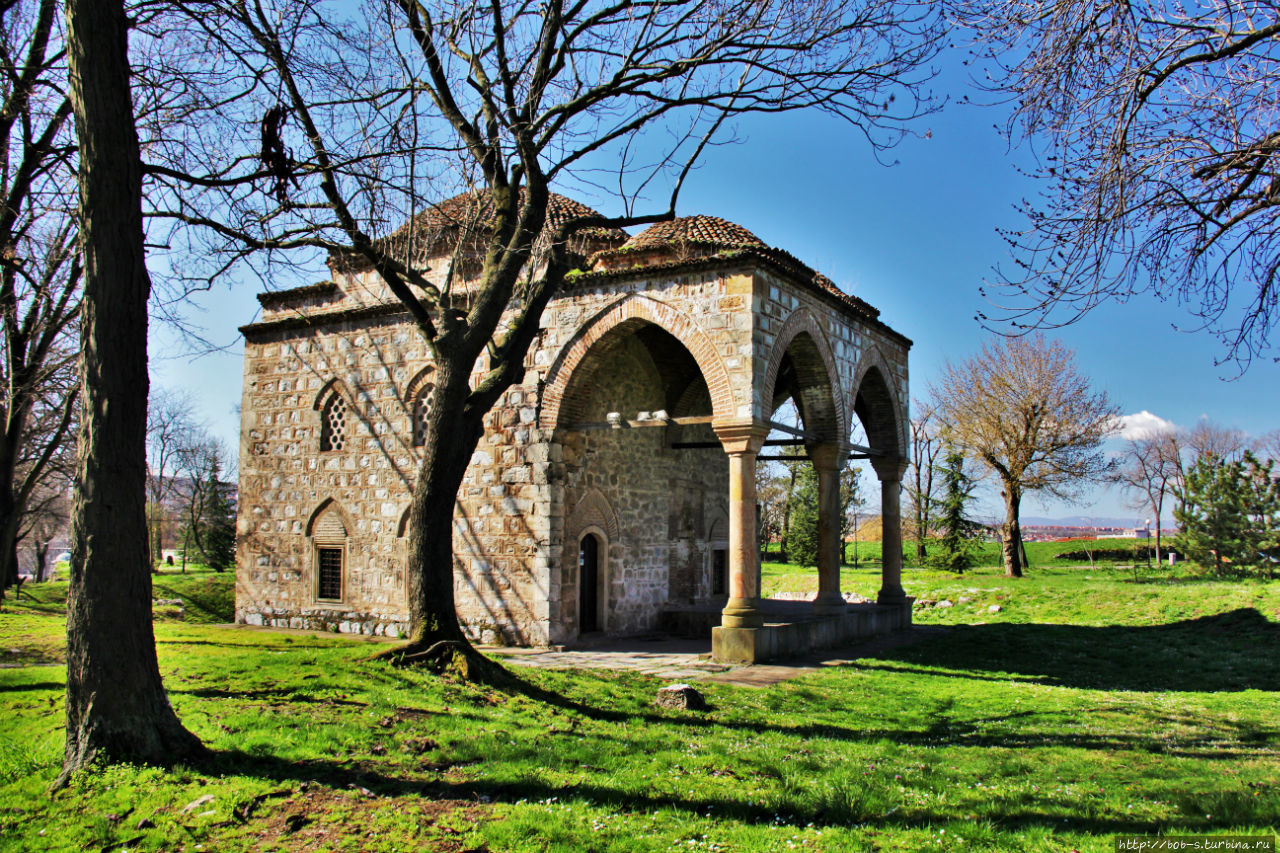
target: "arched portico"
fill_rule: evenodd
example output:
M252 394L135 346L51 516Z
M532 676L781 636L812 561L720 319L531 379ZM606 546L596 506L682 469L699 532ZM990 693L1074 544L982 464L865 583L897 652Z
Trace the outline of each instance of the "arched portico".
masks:
M815 316L808 310L802 309L792 313L777 335L766 369L762 396L769 418L788 400L794 401L803 428L805 448L817 474L819 511L818 594L814 601L814 612L834 615L846 609L840 587L840 520L839 475L848 454L849 419L837 375L836 364L830 345Z
M701 346L697 330L659 312L651 300L632 299L605 312L589 327L589 333L567 347L555 366L556 406L542 411L542 424L551 428L564 470L560 499L569 510L560 535L560 627L567 640L589 628L583 617L599 615L598 627L608 635L653 630L665 602L695 603L711 596L704 577L709 558L706 519L722 502L727 486L723 464L706 447L716 442L711 426L717 406L714 376L727 383L723 361L711 345ZM584 608L584 558L596 568L598 609ZM592 541L583 544L589 516L596 519Z
M889 380L889 368L878 351L872 349L865 355L856 372L857 381L853 406L854 414L864 426L871 452L870 461L881 485L882 527L882 585L877 597L878 603L897 605L906 603L906 596L901 583L902 560L901 513L901 482L907 465L906 438L907 411L903 402L898 399Z
M721 419L732 418L734 407L728 370L715 346L690 318L674 308L643 296L629 295L612 304L587 322L561 350L552 365L542 392L540 423L544 429L554 429L575 421L581 414L571 406L565 409L571 383L582 384L584 374L600 363L601 346L617 345L627 335L648 326L656 327L675 339L696 365L708 390L712 414Z

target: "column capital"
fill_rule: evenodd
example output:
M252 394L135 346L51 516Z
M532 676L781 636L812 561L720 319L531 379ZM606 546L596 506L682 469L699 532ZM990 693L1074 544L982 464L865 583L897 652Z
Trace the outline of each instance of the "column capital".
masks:
M908 460L896 457L878 457L874 456L869 460L876 473L878 479L882 481L901 481L909 465Z
M814 467L819 470L839 470L844 457L841 446L836 443L816 443L805 446Z
M752 420L743 421L714 421L711 426L726 451L731 454L748 452L758 453L771 428L763 422Z

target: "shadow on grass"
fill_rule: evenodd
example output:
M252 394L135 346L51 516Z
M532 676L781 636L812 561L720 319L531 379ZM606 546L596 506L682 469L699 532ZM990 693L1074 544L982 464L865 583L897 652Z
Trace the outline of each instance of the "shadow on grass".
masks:
M38 682L34 681L30 682L9 684L0 684L0 693L31 691L61 691L66 689L66 684L64 681L52 682Z
M593 782L553 785L531 778L516 780L450 780L435 772L394 774L373 764L312 760L288 760L269 755L227 751L215 753L204 765L204 771L227 775L243 775L285 784L315 782L339 789L366 789L375 796L422 796L440 799L512 803L576 800L619 813L655 813L668 809L701 818L710 815L747 824L794 827L867 825L900 828L935 828L957 819L956 814L920 808L903 813L892 786L838 787L824 793L776 798L769 805L727 796L685 796L653 790L643 791ZM1096 835L1151 834L1172 830L1206 830L1221 823L1193 814L1158 821L1073 815L1074 803L1027 797L1007 803L1008 811L987 813L982 817L1004 832L1033 829L1087 833ZM1248 818L1259 826L1274 817L1274 808L1259 812L1256 805Z
M1280 691L1280 628L1255 609L1243 608L1216 615L1155 626L1079 626L1075 625L1002 623L953 626L944 637L879 653L874 659L961 671L952 673L929 671L928 675L1005 681L1028 680L1036 683L1095 690L1217 692L1251 690ZM864 659L858 662L858 668L902 671L902 667L881 667ZM999 676L974 675L973 671L1012 674Z

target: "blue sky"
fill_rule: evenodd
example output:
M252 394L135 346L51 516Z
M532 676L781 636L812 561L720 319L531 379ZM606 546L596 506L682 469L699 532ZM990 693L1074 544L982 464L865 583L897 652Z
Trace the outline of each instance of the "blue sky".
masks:
M826 117L804 114L761 117L737 127L742 143L712 149L686 183L677 212L714 214L744 225L767 243L784 248L880 309L883 320L915 341L910 357L913 395L921 399L945 362L973 354L986 334L972 318L987 307L978 290L996 264L1007 261L1007 247L995 229L1023 224L1013 206L1036 188L1014 168L1024 151L1010 151L994 127L1003 121L1002 109L954 104L916 126L930 137L910 138L882 158L897 164L882 167L853 128ZM1106 304L1074 325L1051 333L1075 349L1080 367L1128 414L1147 412L1181 427L1191 426L1202 416L1257 436L1280 426L1280 365L1260 358L1238 379L1233 366L1214 367L1222 347L1211 335L1176 331L1194 324L1182 308L1141 296L1125 304ZM194 390L212 430L234 448L237 442L241 373L238 327L256 318L258 283L245 280L197 298L193 318L213 341L231 346L229 351L194 357L171 330L155 323L151 336L153 384ZM1092 487L1079 504L1024 502L1026 515L1143 518L1143 512L1125 507L1122 494ZM978 505L980 515L999 514L998 502L985 490ZM609 200L572 193L581 200L609 213ZM949 86L954 100L963 95L962 82Z

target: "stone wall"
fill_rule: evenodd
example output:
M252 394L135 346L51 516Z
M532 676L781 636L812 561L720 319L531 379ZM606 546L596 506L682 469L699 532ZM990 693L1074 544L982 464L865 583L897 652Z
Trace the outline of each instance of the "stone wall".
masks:
M630 421L643 411L729 420L769 418L772 405L766 401L782 347L800 330L812 338L835 377L841 429L850 427L858 384L871 368L880 371L899 401L906 401L906 342L874 322L866 322L776 270L745 260L695 270L624 270L579 276L547 308L523 378L489 415L460 492L454 530L455 590L460 618L470 634L481 640L533 645L570 641L578 637L577 547L585 529L600 531L606 540L604 630L613 635L654 630L665 602L707 601L711 596L711 550L726 531L728 476L725 454L719 449L671 449L671 441L714 442L710 425L599 428L613 412ZM412 393L430 367L424 343L371 274L335 274L335 282L265 298L263 321L246 329L238 530L237 619L246 623L395 635L408 631L404 525L419 454L412 445ZM346 533L344 595L337 601L318 601L311 521L328 506L342 512ZM347 401L346 429L341 450L319 451L323 406L333 393ZM653 352L652 326L674 337L680 351ZM689 382L687 364L696 364L696 382ZM904 435L906 408L896 404Z

